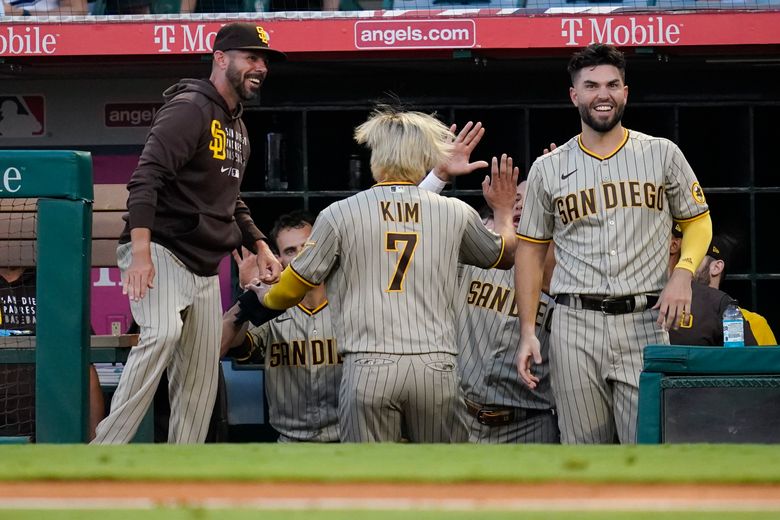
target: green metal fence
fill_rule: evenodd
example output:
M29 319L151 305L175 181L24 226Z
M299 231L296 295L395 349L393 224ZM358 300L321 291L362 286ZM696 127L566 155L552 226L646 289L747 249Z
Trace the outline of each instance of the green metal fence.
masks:
M67 151L0 151L0 198L38 198L37 241L37 280L36 284L37 316L35 361L36 365L36 442L63 443L83 442L87 440L88 418L88 359L90 335L89 318L91 238L93 188L91 155L85 152ZM10 361L19 355L11 349L2 349L0 344L0 353Z

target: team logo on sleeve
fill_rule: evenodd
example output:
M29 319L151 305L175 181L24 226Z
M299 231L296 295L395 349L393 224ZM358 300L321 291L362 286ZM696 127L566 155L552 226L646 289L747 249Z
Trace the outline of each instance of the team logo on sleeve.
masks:
M296 258L302 256L303 252L312 247L316 246L316 242L314 241L306 241L303 246L299 252L296 256Z
M704 194L703 190L698 182L695 182L691 187L691 191L693 198L698 204L703 205L706 203Z

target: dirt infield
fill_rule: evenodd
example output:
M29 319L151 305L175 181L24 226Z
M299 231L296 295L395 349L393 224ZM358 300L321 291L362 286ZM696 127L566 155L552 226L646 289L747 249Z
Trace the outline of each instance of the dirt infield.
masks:
M229 507L253 507L265 509L414 509L477 510L489 509L534 511L553 510L693 510L780 511L780 485L635 485L558 483L544 484L466 484L274 483L211 482L185 483L155 482L38 482L0 484L0 508L14 507L101 508L117 507L144 508L173 505L195 506L208 508Z

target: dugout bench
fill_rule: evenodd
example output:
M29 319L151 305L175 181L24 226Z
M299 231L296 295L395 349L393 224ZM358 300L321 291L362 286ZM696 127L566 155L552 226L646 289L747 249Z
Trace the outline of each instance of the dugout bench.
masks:
M741 347L737 348L655 345L649 345L644 350L643 370L640 376L637 442L645 444L670 443L780 443L780 347Z

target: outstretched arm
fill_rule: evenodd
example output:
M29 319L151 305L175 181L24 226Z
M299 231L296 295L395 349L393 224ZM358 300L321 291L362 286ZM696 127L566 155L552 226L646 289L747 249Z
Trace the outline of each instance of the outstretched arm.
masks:
M468 122L458 134L453 142L453 150L451 156L445 163L438 165L420 182L419 186L428 191L439 193L443 190L447 183L451 181L453 177L469 174L478 169L488 167L488 163L484 161L470 162L470 156L474 149L479 143L485 131L480 122L474 123ZM452 125L451 130L454 134L457 125Z
M502 269L509 269L514 265L515 249L517 241L513 221L513 208L515 201L517 189L517 180L519 176L519 169L513 166L513 159L504 153L499 161L496 157L492 157L491 176L484 179L482 185L484 198L494 213L494 231L504 239L504 248L501 258L495 267Z

